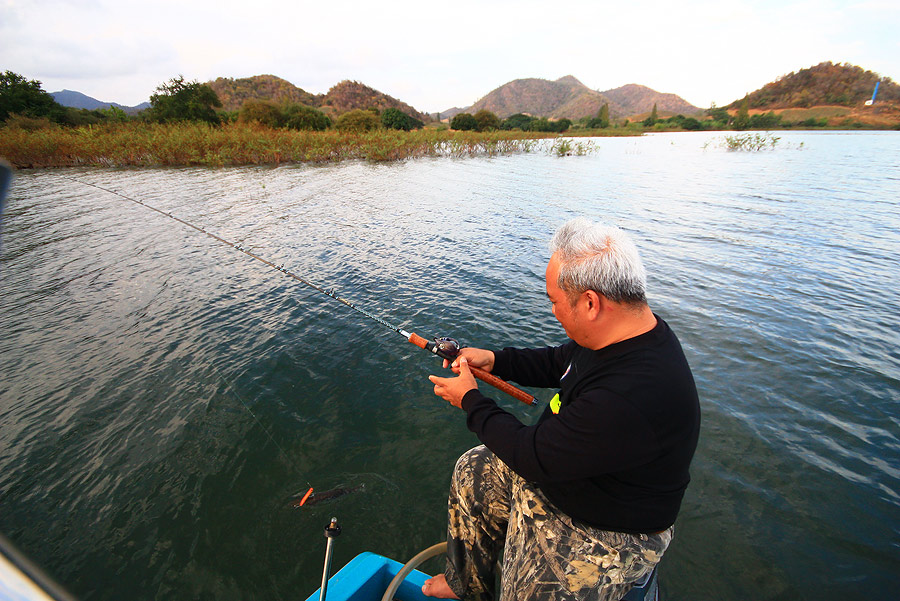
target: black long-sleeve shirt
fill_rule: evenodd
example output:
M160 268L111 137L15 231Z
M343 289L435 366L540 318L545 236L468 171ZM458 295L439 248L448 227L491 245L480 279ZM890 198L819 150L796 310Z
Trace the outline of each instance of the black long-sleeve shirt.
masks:
M657 316L658 324L649 332L593 352L571 341L563 346L538 349L505 349L495 352L494 374L526 386L560 388L561 409L555 415L548 406L536 424L528 427L475 389L463 397L462 405L467 413L467 424L480 440L519 475L538 485L551 502L567 514L593 526L607 530L632 533L654 533L673 525L689 480L689 466L697 444L700 421L699 402L693 378L679 342L667 324Z

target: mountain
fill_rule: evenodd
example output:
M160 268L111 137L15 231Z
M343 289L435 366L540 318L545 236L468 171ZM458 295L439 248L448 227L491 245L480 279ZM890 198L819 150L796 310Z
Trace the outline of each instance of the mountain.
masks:
M358 82L346 80L335 85L325 94L312 94L275 75L258 75L250 77L236 79L228 78L220 78L206 83L216 92L226 111L238 111L245 101L251 99L262 99L277 102L294 102L317 108L334 117L350 110L375 108L382 110L389 108L397 108L406 114L422 121L427 121L428 117L419 112L406 103Z
M784 75L748 95L750 109L768 109L803 108L819 105L834 105L852 107L860 107L871 98L876 82L880 81L877 100L881 102L900 102L900 86L887 77L883 78L876 73L848 64L834 64L830 61ZM733 102L728 108L738 108L743 100L739 99Z
M320 106L324 96L311 94L283 79L275 76L266 74L243 78L218 78L207 83L216 93L223 105L223 109L229 111L238 111L245 101L251 99L263 99L278 102L288 101L316 107Z
M430 121L429 116L419 112L411 106L393 97L355 81L344 80L332 87L324 97L319 108L328 115L335 116L356 109L366 109L375 108L382 111L388 108L395 108L408 115L424 122Z
M536 78L518 79L509 82L495 89L468 108L466 112L473 113L484 109L492 112L502 119L518 113L524 113L535 116L576 119L588 115L594 116L605 102L609 102L611 114L616 114L616 108L611 101L599 93L588 88L573 76L569 75L554 81ZM443 110L442 115L449 112Z
M590 89L571 74L554 81L534 78L513 80L494 90L464 111L472 113L485 109L495 113L501 118L520 113L557 119L566 118L575 120L588 116L596 116L603 105L608 103L611 117L624 117L651 111L655 103L659 113L692 114L701 110L673 94L664 94L643 86L631 84L602 92ZM440 113L444 117L458 109L451 109Z
M68 90L64 90L51 93L57 103L63 106L81 109L93 110L114 107L121 109L128 113L134 113L149 107L149 102L142 103L134 107L129 107L116 103L99 101L80 92Z
M658 113L667 113L688 115L702 111L701 109L689 103L675 94L658 92L648 87L636 84L628 84L620 87L602 92L602 94L621 106L625 107L627 114L649 113L656 104Z

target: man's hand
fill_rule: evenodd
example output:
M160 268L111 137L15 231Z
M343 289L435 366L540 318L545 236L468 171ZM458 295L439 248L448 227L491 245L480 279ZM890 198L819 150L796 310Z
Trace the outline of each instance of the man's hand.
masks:
M477 383L469 368L465 355L462 355L453 362L453 371L459 374L459 377L447 378L443 378L432 375L429 376L429 380L434 384L434 393L456 407L461 408L461 402L466 393L473 389L477 389ZM445 359L445 368L447 362Z
M443 365L444 368L451 367L454 373L460 374L458 363L460 357L465 357L470 366L478 368L491 373L494 363L495 358L493 351L470 347L460 349L458 358L450 365L449 361L444 358Z

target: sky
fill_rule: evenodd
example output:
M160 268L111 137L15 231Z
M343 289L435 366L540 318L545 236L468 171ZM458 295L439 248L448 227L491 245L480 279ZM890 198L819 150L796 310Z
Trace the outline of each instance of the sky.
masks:
M467 106L507 82L522 78L556 79L572 74L590 88L601 91L633 83L676 94L698 107L727 104L779 77L825 61L854 64L898 81L900 72L900 3L895 0L693 0L671 1L492 0L363 2L359 0L232 1L228 0L0 0L0 69L41 81L44 91L76 90L101 101L131 106L147 101L157 86L178 75L202 82L221 77L239 78L272 73L313 94L323 93L342 80L356 80L429 113Z

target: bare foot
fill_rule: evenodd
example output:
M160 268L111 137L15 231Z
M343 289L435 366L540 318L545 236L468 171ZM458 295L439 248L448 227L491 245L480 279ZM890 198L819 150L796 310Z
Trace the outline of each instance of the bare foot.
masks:
M427 580L422 587L422 593L426 596L443 599L459 599L452 590L448 584L444 575L441 574Z

